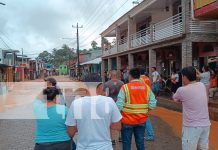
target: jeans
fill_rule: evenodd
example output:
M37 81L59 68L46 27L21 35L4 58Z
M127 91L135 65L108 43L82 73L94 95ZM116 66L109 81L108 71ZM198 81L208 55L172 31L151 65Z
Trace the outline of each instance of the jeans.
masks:
M156 95L158 93L159 89L159 82L155 82L153 83L152 84L152 90Z
M72 139L72 150L76 150L76 145L74 141Z
M72 150L72 142L70 139L69 141L57 142L52 142L40 143L36 143L35 146L34 150Z
M121 130L123 150L131 150L131 146L132 136L134 134L136 146L137 148L137 150L143 150L145 149L144 144L145 125L145 123L141 124L132 125L122 124L122 130Z
M214 93L218 91L218 88L214 87L216 88L210 88L209 91L209 96L211 99L214 95Z
M154 138L154 134L153 129L150 118L149 117L145 123L146 131L146 138L150 140L153 140Z
M198 150L196 149L203 150L208 150L209 147L208 146L209 141L208 138L209 138L210 126L206 127L183 127L182 144L182 150Z

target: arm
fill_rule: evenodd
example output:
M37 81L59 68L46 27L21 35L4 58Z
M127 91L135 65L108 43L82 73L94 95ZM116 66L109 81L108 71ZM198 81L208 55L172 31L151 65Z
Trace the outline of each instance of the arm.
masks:
M123 88L121 88L117 98L117 100L116 104L119 110L121 111L123 109L125 97L125 92L124 94Z
M203 74L198 70L196 69L197 78L200 79L202 79L203 78Z
M153 92L150 90L149 97L149 101L148 106L149 110L151 110L155 108L157 103L157 101Z
M121 129L121 121L113 123L112 122L110 127L112 130L116 130L120 131Z
M69 136L73 138L76 133L77 131L78 133L77 127L75 126L69 126L67 127L67 131L69 135Z
M117 106L116 107L116 103L111 99L112 107L112 109L111 116L112 114L111 119L111 123L110 127L111 129L120 131L121 129L121 122L122 116Z
M77 132L76 121L74 114L74 110L73 112L74 108L74 102L73 102L69 110L67 115L65 124L67 125L67 131L69 135L69 136L73 138L76 132Z
M173 96L173 100L176 102L181 102L180 87Z

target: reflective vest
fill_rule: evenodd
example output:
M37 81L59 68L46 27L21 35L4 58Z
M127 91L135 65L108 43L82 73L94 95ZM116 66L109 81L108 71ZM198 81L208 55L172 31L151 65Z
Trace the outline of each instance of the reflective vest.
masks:
M140 77L140 81L147 85L151 88L151 82L149 78L150 77L144 76L146 75L141 75Z
M125 99L123 108L121 112L123 117L122 119L122 123L127 124L141 124L145 123L148 117L148 104L149 96L151 91L149 87L143 83L142 83L139 81L134 81L124 85L123 86L122 88L125 94Z

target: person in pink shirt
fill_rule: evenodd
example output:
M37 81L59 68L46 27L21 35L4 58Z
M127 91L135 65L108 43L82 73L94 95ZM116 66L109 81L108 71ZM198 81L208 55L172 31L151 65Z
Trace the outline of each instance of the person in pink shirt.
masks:
M181 102L183 107L183 121L182 142L182 149L185 150L195 150L199 149L204 150L208 150L209 137L210 127L210 122L209 118L208 105L206 88L203 83L199 82L196 81L196 69L193 67L187 67L183 69L182 70L182 78L183 84L184 86L179 88L173 97L174 101L179 102Z

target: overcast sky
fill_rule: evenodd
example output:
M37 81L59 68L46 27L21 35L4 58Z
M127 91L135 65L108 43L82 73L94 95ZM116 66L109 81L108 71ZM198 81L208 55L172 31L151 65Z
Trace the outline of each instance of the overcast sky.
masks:
M2 42L1 37L9 47L15 49L19 49L23 48L25 53L32 57L45 50L51 51L53 47L54 48L59 48L64 43L68 44L72 47L76 47L75 40L64 40L61 38L76 38L76 29L72 29L72 25L76 25L77 22L85 28L80 29L80 41L81 49L90 47L90 43L93 39L99 41L99 34L118 18L133 7L132 0L0 0L0 2L7 4L4 6L0 5L0 48L6 48L7 46Z

